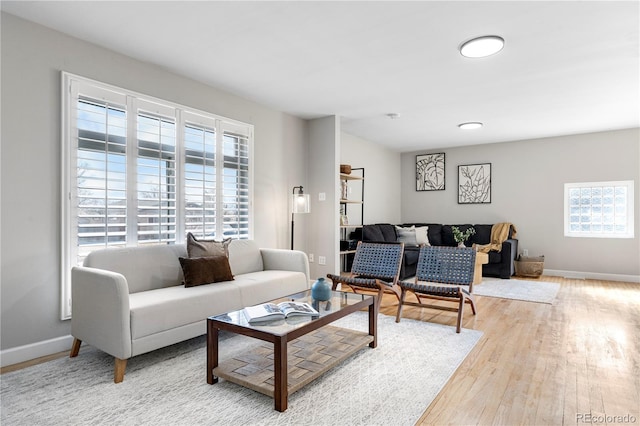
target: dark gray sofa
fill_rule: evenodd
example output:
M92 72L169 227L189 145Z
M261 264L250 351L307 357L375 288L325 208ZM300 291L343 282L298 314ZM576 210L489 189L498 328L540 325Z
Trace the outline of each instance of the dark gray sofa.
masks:
M470 247L474 244L486 244L490 243L492 224L476 224L448 225L428 223L407 223L396 226L405 227L417 226L415 227L427 226L429 243L434 246L457 246L453 236L452 226L456 226L464 233L471 225L475 228L476 234L471 236L465 244ZM507 279L514 275L515 271L514 261L516 257L518 240L513 238L510 231L509 238L502 245L502 251L489 251L488 256L488 264L483 265L482 275ZM362 240L373 242L397 242L398 238L394 224L379 223L381 224L364 225L362 229ZM405 279L415 274L418 258L419 246L405 243L405 251L399 279Z

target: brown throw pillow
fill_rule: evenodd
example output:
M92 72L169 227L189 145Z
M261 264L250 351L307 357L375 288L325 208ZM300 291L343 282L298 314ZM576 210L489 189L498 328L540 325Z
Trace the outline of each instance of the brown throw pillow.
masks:
M224 281L230 281L234 279L227 256L222 256L191 258L184 258L180 257L179 260L183 270L184 282L185 287L192 287L200 285Z
M189 258L194 258L216 256L224 255L228 257L228 247L231 241L231 238L224 239L223 241L207 240L199 240L191 233L187 233L187 253Z

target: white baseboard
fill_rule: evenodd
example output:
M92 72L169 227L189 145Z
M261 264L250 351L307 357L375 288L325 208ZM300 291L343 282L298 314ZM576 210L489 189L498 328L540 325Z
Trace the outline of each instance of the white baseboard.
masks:
M556 276L573 279L591 279L615 281L638 283L640 283L640 275L607 274L601 273L557 270L544 269L543 275Z
M60 337L9 349L0 351L0 367L3 367L27 361L64 351L69 351L73 342L73 337L70 335Z

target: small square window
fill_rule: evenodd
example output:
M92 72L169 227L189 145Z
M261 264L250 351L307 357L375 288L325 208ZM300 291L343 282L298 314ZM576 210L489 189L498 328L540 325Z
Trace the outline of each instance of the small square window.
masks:
M571 183L565 184L564 199L564 224L565 236L572 237L620 238L634 238L634 212L633 207L634 181L615 181L613 182L597 182Z

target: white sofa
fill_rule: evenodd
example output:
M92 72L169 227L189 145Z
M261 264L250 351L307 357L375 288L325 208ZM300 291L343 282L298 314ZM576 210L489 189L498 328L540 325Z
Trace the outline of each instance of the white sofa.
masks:
M206 334L206 318L309 289L310 279L308 259L305 253L298 251L259 248L253 240L233 240L229 246L229 263L235 280L189 287L182 285L183 275L179 257L187 257L186 245L160 245L120 249L104 249L93 252L85 259L83 267L74 267L72 271L72 310L71 331L74 341L70 356L77 357L82 341L115 357L114 382L123 381L127 360L134 356L198 336Z

